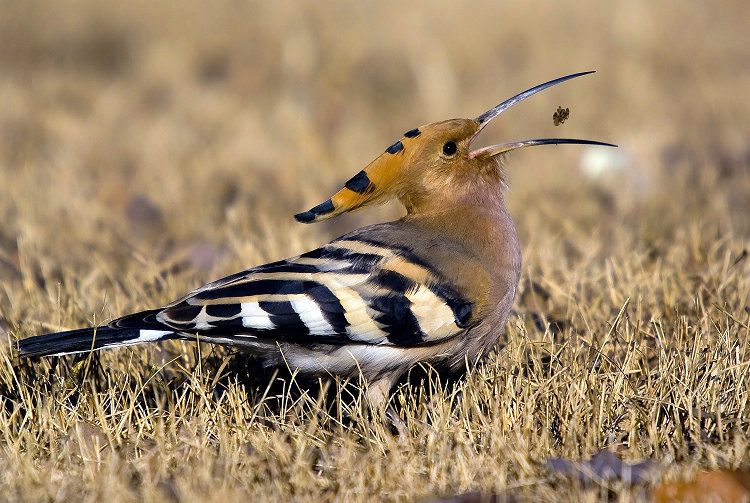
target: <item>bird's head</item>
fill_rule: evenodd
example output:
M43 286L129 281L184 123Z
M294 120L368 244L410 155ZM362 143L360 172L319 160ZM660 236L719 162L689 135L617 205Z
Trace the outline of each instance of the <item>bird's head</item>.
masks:
M510 98L474 119L454 119L427 124L406 132L402 138L394 143L366 167L345 183L343 188L326 201L294 217L300 222L311 223L327 219L369 205L381 203L395 197L403 203L409 212L421 206L423 201L437 197L455 188L466 185L486 172L498 173L497 156L515 149L529 146L552 144L582 144L616 146L611 144L588 140L558 138L532 139L499 144L472 150L470 146L479 133L490 121L515 104L542 90L557 84L592 72L583 72L559 78L534 87Z

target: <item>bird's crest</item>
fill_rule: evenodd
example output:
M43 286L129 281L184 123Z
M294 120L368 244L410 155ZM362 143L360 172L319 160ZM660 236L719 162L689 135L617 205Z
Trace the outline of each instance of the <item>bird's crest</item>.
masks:
M412 147L420 141L421 131L419 127L404 133L403 137L387 148L384 153L379 156L367 166L347 181L341 189L329 199L305 212L296 214L294 218L303 223L310 223L330 218L345 212L351 211L367 205L379 203L384 198L392 195L394 183L398 180L406 158Z

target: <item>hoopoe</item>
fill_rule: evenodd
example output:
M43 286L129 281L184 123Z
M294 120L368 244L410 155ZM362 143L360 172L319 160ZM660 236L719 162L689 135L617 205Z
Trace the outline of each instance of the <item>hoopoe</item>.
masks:
M370 406L383 406L396 380L417 362L426 362L439 371L460 372L490 350L503 333L513 305L520 274L521 253L513 221L506 208L500 154L531 145L566 144L613 145L596 141L558 138L517 141L471 150L472 143L485 126L509 107L551 86L592 72L583 72L555 79L518 94L473 119L444 120L409 130L328 200L294 217L301 223L317 222L396 197L405 207L408 214L399 220L361 228L297 257L261 265L208 284L163 307L124 316L107 325L31 337L18 341L19 357L61 355L170 339L195 340L241 348L259 356L265 366L288 366L291 371L311 376L365 377Z

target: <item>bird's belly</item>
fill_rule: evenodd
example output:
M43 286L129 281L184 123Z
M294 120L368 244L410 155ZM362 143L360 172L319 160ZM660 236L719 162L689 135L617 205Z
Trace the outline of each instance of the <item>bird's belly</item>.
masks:
M412 347L365 344L332 345L318 344L311 346L303 346L292 344L281 346L279 356L292 372L296 371L307 376L329 375L345 377L353 377L362 376L369 380L377 379L386 374L401 374L417 363L422 362L430 363L438 370L447 369L462 345L460 336L438 344Z

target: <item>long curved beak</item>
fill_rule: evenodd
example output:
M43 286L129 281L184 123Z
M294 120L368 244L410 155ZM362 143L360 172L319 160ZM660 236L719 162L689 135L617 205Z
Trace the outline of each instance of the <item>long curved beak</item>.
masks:
M576 144L595 145L613 147L618 147L618 145L609 143L590 140L559 138L547 138L543 139L531 139L494 145L478 149L470 152L470 159L483 153L493 156L517 149L530 146L556 144Z
M573 74L555 79L531 88L516 95L506 100L479 116L475 119L479 126L477 132L469 139L469 145L487 124L493 119L512 106L541 91L553 86L571 79L590 74L595 73L594 71L588 71ZM618 147L613 144L589 140L570 139L562 138L552 138L548 139L532 139L505 143L481 148L470 152L469 157L472 158L482 153L487 154L492 156L504 153L512 150L529 146L553 144L580 144L597 145L613 147Z

